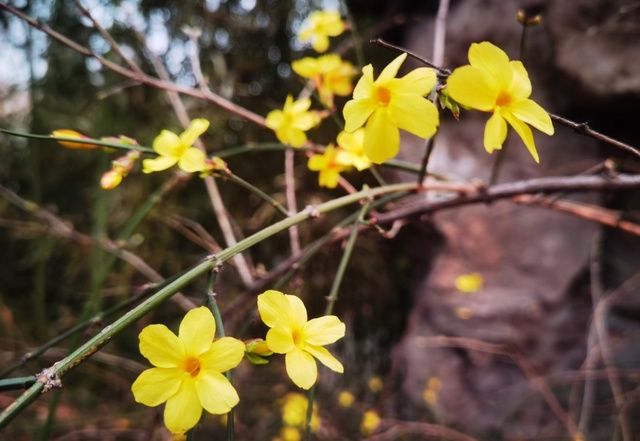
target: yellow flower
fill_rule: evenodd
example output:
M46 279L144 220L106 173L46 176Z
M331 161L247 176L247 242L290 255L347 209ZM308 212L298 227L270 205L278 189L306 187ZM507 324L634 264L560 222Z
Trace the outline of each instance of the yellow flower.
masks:
M383 383L381 378L377 376L374 376L369 379L368 384L369 389L374 392L380 392L383 388Z
M308 405L308 398L300 393L289 393L284 397L284 401L282 407L282 420L284 424L288 426L304 428L306 423L306 417ZM321 422L318 413L318 407L317 404L313 407L310 427L312 431L316 431L320 426Z
M154 139L152 147L159 156L153 159L145 159L143 162L143 172L146 173L161 171L169 168L177 163L179 168L189 173L202 171L207 168L205 154L200 150L192 146L198 137L208 129L210 121L200 118L192 120L188 128L178 136L178 135L168 130L162 130L160 134Z
M305 132L318 124L321 119L318 113L313 111L308 111L311 104L311 100L307 98L298 100L294 102L290 94L286 99L284 106L282 110L274 110L269 113L266 118L266 126L275 131L277 137L282 143L290 145L294 147L301 147L306 143L307 139Z
M348 164L343 164L339 162L339 151L333 145L328 145L322 154L315 154L309 158L307 166L310 170L319 172L318 182L321 187L334 188L337 186L340 178L340 173L347 168Z
M326 51L329 46L329 37L334 37L340 35L345 29L345 23L341 20L339 12L335 11L315 11L309 15L298 35L300 42L306 42L310 41L312 46L316 51L321 53Z
M82 139L92 139L76 131L68 129L57 129L52 131L50 135L56 137L64 137ZM102 147L94 144L77 142L69 141L57 141L61 146L72 149L97 149Z
M477 273L471 273L467 274L463 274L459 276L455 279L455 285L457 290L463 293L473 293L477 291L482 288L483 284L483 278L481 274Z
M302 437L302 435L299 429L294 427L283 427L281 430L281 437L282 441L301 441Z
M484 148L490 153L497 149L501 149L507 134L507 122L511 125L523 141L535 161L540 163L532 132L528 124L548 135L554 135L554 128L548 113L534 101L528 98L531 94L532 88L526 69L520 61L510 61L506 53L489 42L472 43L469 49L468 56L470 64L455 69L447 81L448 94L455 100L465 106L482 111L493 113L487 122L484 133Z
M363 435L367 436L373 433L380 425L381 419L378 413L374 410L369 410L364 413L362 421L360 426L360 430Z
M418 68L401 78L396 78L399 68L408 55L403 53L386 66L374 82L373 68L370 64L363 68L363 75L358 82L353 93L353 99L347 102L343 110L346 125L345 130L350 133L366 124L365 128L364 147L366 155L375 163L381 163L397 154L400 141L399 128L423 138L429 138L435 133L439 122L438 110L433 103L424 97L434 88L437 79L435 72L429 68Z
M321 102L331 109L333 107L334 99L334 95L343 96L347 96L352 93L353 88L351 79L358 72L350 62L342 60L339 55L333 54L328 54L317 58L307 57L297 60L292 63L292 70L302 77L313 80L316 88L320 96Z
M337 143L341 150L339 154L339 162L346 165L354 166L359 171L369 168L371 166L371 162L365 153L364 148L365 128L361 128L351 133L344 131L340 132L337 137Z
M345 335L345 325L337 317L333 315L307 320L307 311L302 301L297 296L287 295L275 290L269 290L258 296L258 309L262 320L270 329L265 337L269 348L275 353L286 354L285 358L286 370L289 376L296 385L304 389L309 389L317 381L317 366L314 357L318 359L321 363L338 373L343 373L344 369L341 363L322 346L333 343Z
M237 366L244 356L244 344L237 339L226 337L213 341L216 327L212 313L204 306L189 311L181 322L178 337L165 326L156 324L145 327L139 335L140 343L139 347L141 354L156 367L143 371L132 385L132 391L137 402L154 407L166 402L164 413L164 423L173 434L182 434L194 427L201 417L203 408L213 414L223 414L228 412L238 403L239 398L234 388L222 373Z
M351 392L344 390L342 391L341 391L338 397L338 401L341 407L348 408L352 406L355 400L354 396Z

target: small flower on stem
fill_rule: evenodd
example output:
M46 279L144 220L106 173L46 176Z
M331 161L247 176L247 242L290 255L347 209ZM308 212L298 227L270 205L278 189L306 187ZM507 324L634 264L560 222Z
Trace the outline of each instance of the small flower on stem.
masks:
M326 51L329 46L329 37L334 37L343 33L345 29L345 25L340 16L339 12L335 11L316 11L311 13L303 25L298 35L298 39L303 43L310 42L314 50L321 53Z
M417 68L401 78L396 78L399 69L408 54L403 53L386 66L375 81L373 75L373 67L369 64L363 68L363 75L357 83L353 93L353 99L347 102L343 110L345 121L345 131L352 132L365 125L364 146L365 153L373 162L378 164L393 157L398 153L400 140L399 128L423 138L428 138L434 135L439 123L439 114L434 104L424 97L435 87L437 79L435 71L429 68Z
M165 326L156 324L145 327L140 334L140 353L156 367L143 371L132 385L132 391L137 402L154 407L166 402L164 413L164 422L169 431L179 436L194 427L200 419L203 408L213 414L226 414L240 401L237 392L222 373L236 367L243 358L245 345L240 341L230 337L224 337L214 341L216 325L211 311L204 306L190 310L181 322L177 336Z
M149 173L166 170L176 164L182 170L188 173L198 172L203 171L206 167L206 157L204 153L197 148L193 147L193 142L209 128L209 121L205 119L199 118L191 121L190 125L185 131L178 135L168 130L162 130L160 134L154 139L152 147L159 157L152 159L145 159L143 162L143 173Z
M340 151L332 145L328 145L322 154L315 154L309 158L307 166L312 171L319 171L318 182L321 187L334 188L337 186L340 178L340 173L348 168L349 164L343 163L340 162Z
M292 63L292 68L299 76L312 80L318 92L321 102L329 108L333 108L334 104L334 95L343 96L349 96L353 90L352 77L357 74L357 70L350 62L342 60L339 55L333 54L328 54L317 58L307 57L297 60Z
M118 158L112 162L112 168L103 174L100 181L101 187L106 190L112 190L117 187L132 169L136 162L140 157L140 151L132 150L125 155Z
M528 124L548 135L554 135L554 128L548 113L540 106L529 98L533 89L526 70L521 61L510 61L506 53L489 42L472 43L469 49L468 56L470 64L455 69L446 82L449 96L464 106L478 110L493 113L485 125L484 138L484 148L491 154L494 150L501 149L507 134L507 123L509 123L520 137L536 162L540 162L533 135Z
M333 343L345 335L345 324L333 315L307 320L307 311L301 299L297 296L287 295L275 290L269 290L258 296L258 309L262 320L270 329L267 334L266 340L269 347L274 353L285 354L286 372L296 385L304 389L309 389L314 385L317 379L317 366L314 357L335 372L344 373L343 365L323 346Z
M294 101L292 96L287 96L282 110L274 110L269 113L266 118L266 126L275 131L276 136L282 143L290 145L293 147L301 147L306 143L307 139L305 132L318 124L322 120L318 112L308 110L311 105L311 100L307 98Z

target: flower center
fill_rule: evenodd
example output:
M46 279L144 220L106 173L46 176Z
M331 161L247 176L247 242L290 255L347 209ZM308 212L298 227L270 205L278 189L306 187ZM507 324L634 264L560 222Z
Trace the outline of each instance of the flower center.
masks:
M504 106L509 105L512 99L511 95L507 92L505 91L501 91L496 100L496 106Z
M303 330L299 329L293 329L292 334L293 339L294 343L297 347L301 347L304 345L305 341L304 334Z
M376 98L379 104L383 106L387 106L389 103L391 97L391 93L389 89L385 87L377 87L375 92Z
M201 367L201 364L199 359L194 357L190 357L185 360L185 361L183 365L183 370L188 373L189 373L191 377L196 377L200 371Z

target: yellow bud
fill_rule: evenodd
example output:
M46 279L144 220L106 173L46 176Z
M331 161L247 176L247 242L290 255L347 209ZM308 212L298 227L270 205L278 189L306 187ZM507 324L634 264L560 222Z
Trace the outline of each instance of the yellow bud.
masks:
M57 129L52 131L50 135L54 137L63 137L81 139L90 139L90 138L76 131L68 129ZM61 141L57 141L61 146L72 149L96 149L100 147L98 145L79 142Z
M369 389L374 392L378 392L382 390L383 386L383 383L379 376L374 376L369 379L368 384Z
M354 396L351 392L347 391L341 391L338 397L338 401L341 407L348 408L352 406L355 400Z
M369 410L364 413L362 421L360 426L360 430L363 435L367 436L371 434L379 427L381 419L378 413L374 410Z
M118 186L122 182L123 176L122 172L116 169L112 169L104 173L101 178L100 181L101 188L105 190L112 190Z

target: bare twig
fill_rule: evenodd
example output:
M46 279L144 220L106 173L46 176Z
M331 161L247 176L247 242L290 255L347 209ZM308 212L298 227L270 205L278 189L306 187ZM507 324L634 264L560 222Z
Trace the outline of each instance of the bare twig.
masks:
M626 151L640 158L640 149L605 135L590 128L587 122L578 123L552 113L549 114L552 120L565 126L573 129L577 132Z
M369 43L385 47L401 52L406 52L407 55L436 70L440 76L445 77L449 76L452 72L448 69L439 67L434 63L415 53L399 46L390 43L385 41L380 38L369 40Z
M294 160L294 151L288 148L285 152L285 190L288 210L290 214L297 213L297 205L295 187ZM289 230L291 249L292 255L298 255L301 249L298 226L294 225Z
M415 203L381 215L377 218L380 223L388 223L398 219L427 214L442 210L470 204L487 203L524 194L549 193L560 191L567 192L577 192L634 189L640 188L640 175L619 174L613 177L593 176L545 177L496 185L489 188L480 185L476 186L475 191L462 193L458 195L434 201L426 201L422 200Z

